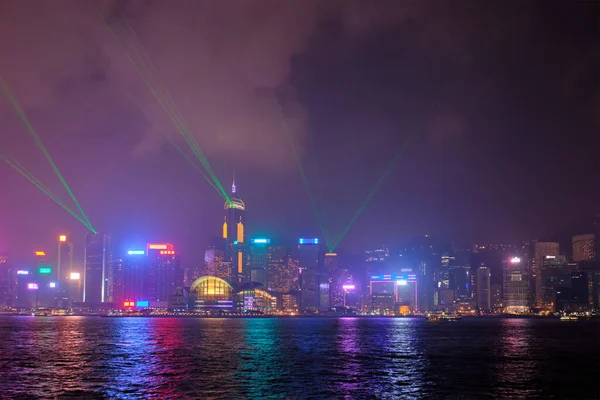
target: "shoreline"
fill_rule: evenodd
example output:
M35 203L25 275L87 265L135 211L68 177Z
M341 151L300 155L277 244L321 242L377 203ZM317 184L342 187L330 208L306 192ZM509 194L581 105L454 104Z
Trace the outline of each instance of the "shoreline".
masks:
M116 318L170 318L215 319L351 319L427 319L427 317L422 315L410 316L388 316L366 315L297 315L293 316L287 315L46 315L34 316L30 314L4 313L0 313L0 317L27 317L50 318L56 317L61 318L71 317ZM518 315L504 314L502 315L485 315L481 316L471 315L464 315L460 317L463 319L537 319L560 320L559 316ZM592 316L588 317L580 317L581 320L590 319L600 319L600 316Z

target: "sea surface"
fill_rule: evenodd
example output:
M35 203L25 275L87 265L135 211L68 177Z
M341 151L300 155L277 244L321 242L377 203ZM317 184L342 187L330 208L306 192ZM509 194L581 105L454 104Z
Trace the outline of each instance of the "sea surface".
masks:
M428 324L424 319L307 318L221 319L60 317L0 317L0 398L28 397L41 398L71 397L82 398L306 398L324 399L335 398L361 399L366 398L449 398L480 399L491 398L600 399L600 320L565 322L548 319L471 318L442 325Z

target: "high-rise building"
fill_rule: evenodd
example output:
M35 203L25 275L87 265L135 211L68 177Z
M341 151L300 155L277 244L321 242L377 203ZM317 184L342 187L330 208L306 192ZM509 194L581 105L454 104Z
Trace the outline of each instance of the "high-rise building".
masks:
M122 297L117 305L122 306L122 302L141 301L148 301L146 286L148 282L148 260L145 256L146 252L142 249L133 249L128 251L126 256L124 257L122 265L122 274L123 288L122 295L114 297Z
M320 247L318 238L299 238L298 243L297 251L300 273L300 310L303 312L314 312L318 310L319 306L319 294L320 290L319 277L319 261Z
M6 306L12 306L14 299L16 295L16 275L10 263L7 255L3 253L0 253L0 309Z
M65 299L63 306L68 307L69 301L72 301L69 297L69 280L71 272L73 272L73 244L67 240L67 235L60 235L58 239L58 249L57 272L57 286L56 291L58 299Z
M35 305L36 295L35 284L39 289L39 286L35 280L35 275L33 269L20 269L16 271L17 286L15 304L17 309L30 310Z
M175 249L173 245L169 243L148 243L145 250L130 250L129 254L131 257L133 271L130 272L136 289L134 290L135 296L143 298L132 299L133 300L148 301L151 307L162 307L166 308L170 297L175 293L177 288L183 287L183 271L179 260L179 256L175 254ZM134 271L141 268L142 276L139 282L134 278L138 275ZM146 257L138 257L141 256L146 255Z
M267 246L267 260L268 264L267 271L268 280L267 284L268 290L277 293L278 303L278 308L283 311L294 312L298 311L299 278L299 266L297 258L292 257L290 249L283 246Z
M126 299L125 296L125 264L123 259L113 259L110 263L109 268L111 272L112 277L111 300L115 307L120 307Z
M535 285L535 299L537 306L541 305L543 301L542 288L542 278L541 273L542 265L547 256L554 257L558 257L560 254L559 247L559 243L555 242L534 242L534 256L531 270Z
M491 280L490 269L482 265L477 270L476 283L476 293L477 305L480 310L488 313L491 309Z
M58 252L57 273L57 277L59 285L65 282L68 278L70 273L73 272L73 243L67 240L67 235L60 235L58 243Z
M593 299L590 299L590 282L589 276L587 271L572 271L570 278L571 283L569 287L562 287L557 289L557 309L562 311L571 312L584 312L592 310Z
M294 294L297 292L299 283L299 267L298 260L293 258L289 252L288 249L282 246L269 246L267 249L268 271L268 282L267 286L270 291L281 293L290 293Z
M319 298L320 302L319 307L320 311L326 311L331 307L339 306L343 305L343 290L341 285L337 284L339 279L337 279L338 261L337 253L329 252L325 254L323 262L323 267L320 273L320 283L319 288L320 294Z
M470 265L471 259L471 247L468 243L452 242L453 258L450 262L450 279L451 287L454 291L456 302L467 302L471 300L473 295L472 274Z
M194 273L190 280L193 282L201 276L215 276L225 280L231 283L231 266L230 262L225 261L224 251L212 246L205 251L204 265L204 269L200 274Z
M440 289L450 289L450 283L452 279L451 273L452 269L455 264L455 257L448 254L449 253L444 253L441 257L441 261L439 269L434 271L435 276L436 286Z
M495 311L502 308L503 308L503 301L502 284L498 283L492 283L491 286L491 306L494 312ZM492 281L492 279L489 280Z
M250 281L260 283L263 285L267 285L268 278L267 273L267 268L268 264L267 257L267 248L270 243L270 239L266 238L254 238L250 240Z
M530 284L529 273L525 261L518 257L513 257L504 261L503 276L503 284L504 308L506 313L516 313L521 314L529 312Z
M594 234L585 234L583 235L578 235L574 236L572 240L573 250L573 261L576 262L590 261L595 259L596 253L595 248L596 239Z
M110 242L110 238L107 234L95 233L97 234L89 233L86 236L86 242L84 260L84 280L83 301L90 304L96 305L105 302L110 284L108 277L108 267L111 260Z
M366 274L378 274L387 273L390 261L390 252L388 246L382 245L375 248L366 250L365 254Z
M55 299L57 287L56 270L48 261L48 257L45 251L35 251L36 264L38 264L30 276L35 279L29 283L34 283L37 288L30 293L35 295L35 299L34 303L36 307L51 307L55 306Z
M546 255L541 262L539 275L540 285L540 297L539 306L546 310L554 310L556 307L556 295L560 288L566 287L570 287L571 269L567 264L565 256Z
M162 243L158 244L148 244L146 249L147 263L147 270L145 274L144 293L144 300L149 301L151 305L158 307L166 307L170 296L176 292L176 288L183 287L183 272L181 269L179 256L176 253L172 244Z
M249 280L249 273L245 269L245 229L244 224L245 204L241 199L236 196L235 180L232 185L232 195L230 199L226 201L224 205L225 215L222 229L222 233L225 244L225 261L230 263L232 269L231 278L231 282L234 286L239 284L245 280Z

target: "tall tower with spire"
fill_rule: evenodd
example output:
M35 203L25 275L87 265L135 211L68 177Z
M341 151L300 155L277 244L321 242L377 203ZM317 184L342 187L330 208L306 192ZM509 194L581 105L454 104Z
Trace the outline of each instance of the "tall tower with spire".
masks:
M232 270L231 276L232 284L236 285L240 283L244 280L245 272L245 238L244 225L245 203L236 195L235 174L233 180L230 200L225 202L224 207L224 219L222 231L223 238L225 242L225 260L230 263Z

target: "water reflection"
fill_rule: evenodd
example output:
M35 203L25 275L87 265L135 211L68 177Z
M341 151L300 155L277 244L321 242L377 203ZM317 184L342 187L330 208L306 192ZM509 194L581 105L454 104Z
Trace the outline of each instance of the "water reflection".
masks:
M291 383L290 377L294 364L294 358L285 356L283 349L283 341L278 326L280 322L275 319L247 319L241 321L243 342L239 349L239 358L237 366L234 366L236 372L235 380L242 385L242 393L245 398L263 398L272 396L274 392L279 392Z
M531 384L534 376L539 372L538 360L536 358L535 349L531 349L532 333L532 327L533 321L530 319L521 319L512 318L501 320L499 338L495 348L495 352L494 359L498 361L494 370L494 375L498 388L497 396L510 397L514 396L525 397L533 395L536 392Z
M32 318L0 317L0 397L15 398L61 397L67 395L83 398L324 398L521 398L525 397L558 398L597 398L600 350L600 323L596 321L568 324L557 321L481 319L464 320L455 324L433 325L417 319L330 319L326 318L268 319Z
M337 372L341 375L340 379L335 381L336 390L346 397L355 397L364 391L364 371L362 367L362 363L361 356L368 356L361 347L359 331L359 324L360 320L355 318L345 318L339 320L337 327L337 334L335 340L336 347L340 355L338 368Z
M433 382L428 382L426 378L426 372L429 366L429 361L426 356L423 333L420 328L422 328L423 321L411 319L395 319L391 321L393 326L391 342L390 345L395 349L392 367L393 375L393 382L395 386L399 387L402 394L405 398L420 398L430 389Z

